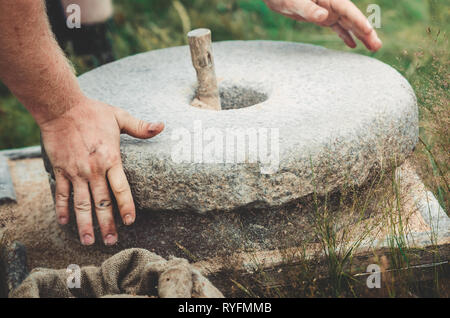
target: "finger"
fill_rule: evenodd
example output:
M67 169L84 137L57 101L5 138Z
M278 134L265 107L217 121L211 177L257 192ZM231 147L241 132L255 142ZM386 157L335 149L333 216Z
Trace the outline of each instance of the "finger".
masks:
M55 173L55 180L56 184L55 189L55 204L56 214L57 220L59 224L64 225L68 223L69 219L69 208L70 186L70 182L63 175L59 173Z
M355 48L356 46L356 44L353 38L350 33L341 26L338 24L336 24L332 26L332 28L339 36L344 42L345 44L351 48Z
M310 22L318 23L322 22L327 19L328 15L328 11L318 5L312 1L308 0L307 1L301 0L291 0L286 2L285 8L286 12L281 12L285 14L289 14L289 13L298 15Z
M366 46L366 48L372 51L377 51L382 46L381 42L377 37L364 35L359 32L355 30L353 31L352 29L352 33Z
M85 245L92 245L95 241L92 222L91 207L91 202L88 184L83 180L77 180L72 182L74 194L74 208L76 216L77 224L81 242Z
M339 25L346 30L351 30L355 29L354 26L350 20L344 16L341 16L338 21Z
M114 220L113 212L112 203L109 192L109 189L106 181L105 176L99 176L90 181L90 186L91 192L93 196L95 205L95 210L97 218L105 245L114 245L117 241L118 237Z
M155 136L159 134L164 128L164 123L148 123L136 118L132 116L126 111L120 109L120 110L116 111L116 116L121 132L137 138L144 139L150 138Z
M112 190L116 199L120 214L122 218L124 224L131 225L135 220L135 207L130 188L125 174L123 168L121 164L117 164L108 170L108 179Z
M369 50L376 51L382 46L381 42L378 38L377 34L374 30L369 34L363 34L359 29L355 27L349 19L344 17L341 17L338 22L343 28L347 30L351 30L354 35L366 46Z
M281 15L285 16L294 20L303 22L306 21L304 18L299 15L295 14L285 13L280 12Z
M382 43L380 39L378 37L375 31L374 31L368 35L367 34L363 34L356 29L351 30L355 36L370 50L373 51L377 51L382 47Z
M365 34L370 34L373 30L373 28L367 19L361 11L349 0L331 0L330 5L331 9L339 15L344 17L351 21L352 25L354 25L355 29L358 29L360 33Z

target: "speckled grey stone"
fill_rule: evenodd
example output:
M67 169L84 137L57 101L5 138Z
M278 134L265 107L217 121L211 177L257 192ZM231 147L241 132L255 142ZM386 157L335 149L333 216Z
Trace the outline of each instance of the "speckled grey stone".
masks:
M241 207L265 208L283 205L311 194L315 188L320 195L332 191L344 184L361 185L382 162L396 158L398 165L411 153L418 139L418 110L414 93L408 82L393 68L375 59L355 54L330 50L316 46L283 42L257 41L232 41L214 43L213 48L217 75L226 109L218 112L190 107L190 102L195 94L196 78L187 46L153 51L131 57L103 66L81 76L79 81L85 93L89 96L126 109L133 115L148 121L163 121L166 125L165 131L155 138L143 141L123 136L121 142L122 158L138 211L159 211L163 210L187 212L229 211ZM200 121L203 129L216 128L223 132L228 128L279 128L279 166L263 175L262 163L178 163L171 159L175 148L180 145L180 140L173 140L173 134L183 128L193 134L195 121ZM193 158L199 155L199 149L192 149ZM243 108L254 102L262 103ZM251 148L247 155L253 155Z
M37 158L41 157L41 146L30 146L30 147L2 150L0 152L0 156L4 156L10 160L15 160L26 159Z
M8 162L6 157L0 154L0 204L7 202L16 201L16 196L13 183L11 177L9 170Z

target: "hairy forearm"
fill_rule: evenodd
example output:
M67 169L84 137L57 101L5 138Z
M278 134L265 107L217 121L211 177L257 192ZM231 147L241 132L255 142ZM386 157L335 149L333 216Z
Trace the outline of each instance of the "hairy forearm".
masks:
M24 105L30 112L39 124L52 120L58 117L69 109L80 103L83 96L71 67L55 40L49 25L43 0L0 0L0 78Z

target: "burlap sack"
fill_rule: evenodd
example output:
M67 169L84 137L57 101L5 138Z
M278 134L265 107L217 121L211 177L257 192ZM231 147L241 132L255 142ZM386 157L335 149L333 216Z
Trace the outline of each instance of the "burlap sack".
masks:
M119 296L128 297L132 296L161 297L190 297L197 298L206 297L219 298L223 297L222 293L184 259L174 258L167 260L144 249L128 249L117 254L108 259L99 267L90 266L81 268L80 273L79 288L72 286L78 281L74 278L75 272L64 269L58 270L39 268L34 269L26 279L8 295L12 298L47 298L56 297L61 298L84 297L115 297Z

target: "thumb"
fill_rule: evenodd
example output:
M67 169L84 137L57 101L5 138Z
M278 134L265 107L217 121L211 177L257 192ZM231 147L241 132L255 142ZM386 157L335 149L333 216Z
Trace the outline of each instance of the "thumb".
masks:
M136 138L144 139L151 138L159 134L164 128L164 124L160 122L158 123L148 123L134 117L124 110L121 109L116 112L116 118L120 128L121 132L129 135Z

